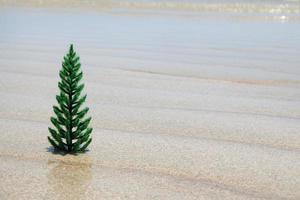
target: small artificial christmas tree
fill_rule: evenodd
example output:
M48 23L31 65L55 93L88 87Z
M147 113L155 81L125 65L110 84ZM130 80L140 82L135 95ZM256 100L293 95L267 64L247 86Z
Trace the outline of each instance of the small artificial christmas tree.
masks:
M51 121L54 126L56 130L52 128L48 128L51 135L52 136L48 136L48 140L54 148L62 151L75 153L80 152L84 152L92 140L91 136L92 128L88 127L92 117L85 118L89 108L85 108L80 110L80 108L86 99L86 95L80 96L85 84L80 83L83 76L81 69L80 71L81 66L79 58L73 48L73 45L70 45L69 51L65 57L62 63L62 68L60 71L59 75L61 79L58 85L60 91L60 95L55 96L59 106L53 106L54 113L56 114L56 117L51 117Z

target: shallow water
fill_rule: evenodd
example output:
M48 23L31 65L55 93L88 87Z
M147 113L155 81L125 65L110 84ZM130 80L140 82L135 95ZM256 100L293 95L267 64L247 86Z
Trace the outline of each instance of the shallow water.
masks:
M4 59L12 56L10 47L21 49L26 45L31 45L32 51L42 48L48 51L52 51L59 47L64 47L73 42L81 51L88 64L113 67L125 69L145 71L156 73L203 78L212 78L241 81L281 82L292 83L298 81L300 73L299 69L300 35L299 22L265 20L219 19L213 19L205 15L196 15L188 16L175 13L170 14L164 13L155 16L154 13L130 13L121 11L98 13L89 12L89 13L66 11L47 12L47 10L24 11L2 9L0 20L2 29L0 33L1 48L7 50L3 52ZM122 66L117 63L127 60ZM98 62L100 56L103 58Z

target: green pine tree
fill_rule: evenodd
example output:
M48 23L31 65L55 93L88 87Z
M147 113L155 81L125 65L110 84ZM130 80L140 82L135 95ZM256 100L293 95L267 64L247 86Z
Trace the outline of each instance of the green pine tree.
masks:
M81 65L79 61L79 56L77 56L71 43L69 50L62 63L62 67L60 71L59 75L61 79L58 85L60 90L60 94L55 97L58 103L58 106L53 106L54 113L56 114L56 117L51 117L51 121L55 128L55 129L48 127L51 136L48 136L48 140L54 148L62 151L75 153L80 152L84 152L92 140L91 133L93 129L88 126L91 120L91 117L86 117L89 108L80 109L82 105L86 99L86 95L80 96L85 84L80 83L83 76L81 69Z

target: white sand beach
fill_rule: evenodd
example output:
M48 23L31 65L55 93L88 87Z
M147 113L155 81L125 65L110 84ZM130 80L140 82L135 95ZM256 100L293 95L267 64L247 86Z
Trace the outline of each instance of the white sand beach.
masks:
M225 4L189 4L185 6L168 3L114 3L117 1L103 1L103 5L92 0L88 6L84 3L66 7L71 1L39 4L34 1L0 1L0 150L0 199L152 199L175 200L192 199L196 200L225 199L300 199L300 21L300 6L298 1L288 3L282 0L266 2L263 6L257 3L250 4L246 2ZM87 153L78 155L62 155L53 153L47 140L50 117L54 115L51 107L56 103L55 96L59 91L57 85L62 58L72 42L80 57L84 74L85 92L88 96L86 104L90 109L89 114L92 118L93 141ZM276 13L269 11L278 8Z

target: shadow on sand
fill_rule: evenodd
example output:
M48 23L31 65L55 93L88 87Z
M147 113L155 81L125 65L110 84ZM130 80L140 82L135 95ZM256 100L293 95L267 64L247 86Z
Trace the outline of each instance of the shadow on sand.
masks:
M84 152L80 153L67 153L63 151L55 149L54 147L50 146L51 147L47 147L46 150L46 151L55 155L62 155L60 156L71 155L76 156L80 154L88 152L90 150L85 150Z

